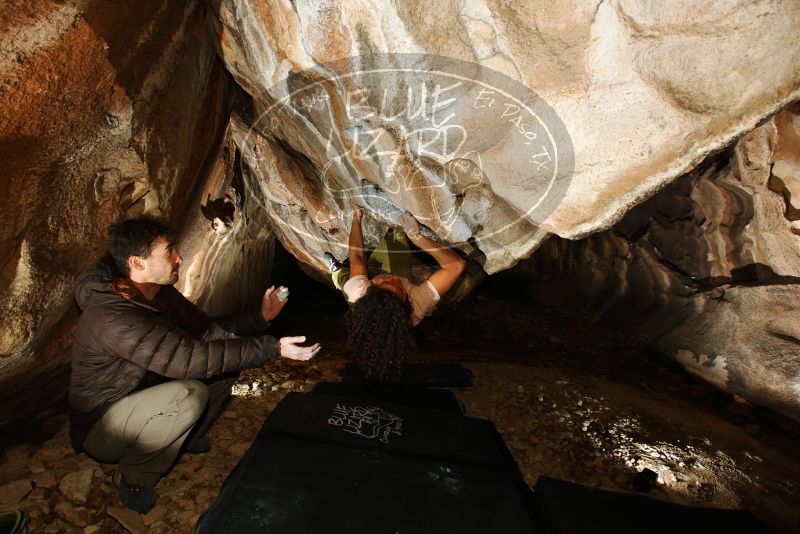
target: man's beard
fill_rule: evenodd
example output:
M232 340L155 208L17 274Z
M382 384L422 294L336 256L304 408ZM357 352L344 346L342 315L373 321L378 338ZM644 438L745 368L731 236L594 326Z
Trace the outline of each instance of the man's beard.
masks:
M167 275L163 276L158 282L158 284L163 285L174 285L179 279L179 274L178 270L176 270Z

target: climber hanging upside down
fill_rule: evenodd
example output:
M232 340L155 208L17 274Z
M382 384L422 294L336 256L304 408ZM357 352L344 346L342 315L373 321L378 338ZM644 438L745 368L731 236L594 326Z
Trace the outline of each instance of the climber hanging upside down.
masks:
M401 216L402 229L391 228L367 259L365 252L361 224L362 215L360 210L354 209L349 241L349 267L339 264L331 254L325 256L335 286L342 291L352 307L348 315L348 343L360 359L365 376L371 380L398 381L402 362L415 346L411 328L433 311L440 299L455 283L465 268L465 261L453 251L423 236L419 224L411 214L406 213ZM416 285L410 281L414 265L420 264L408 241L432 256L441 267L421 284Z

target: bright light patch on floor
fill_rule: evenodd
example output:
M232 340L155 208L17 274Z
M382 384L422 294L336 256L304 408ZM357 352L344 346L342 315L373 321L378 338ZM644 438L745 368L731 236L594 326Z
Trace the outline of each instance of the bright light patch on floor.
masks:
M231 393L233 396L244 397L252 397L263 396L269 389L263 382L255 381L251 383L235 384L232 387Z

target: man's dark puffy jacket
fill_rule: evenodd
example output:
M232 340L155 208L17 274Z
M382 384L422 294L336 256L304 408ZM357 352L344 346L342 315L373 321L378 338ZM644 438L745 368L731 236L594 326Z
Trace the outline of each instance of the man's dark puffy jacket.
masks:
M74 339L69 403L71 410L71 433L73 445L79 451L92 425L101 417L110 404L137 390L171 379L206 379L221 374L259 366L277 356L277 339L263 334L268 324L258 310L248 314L212 319L192 304L172 286L163 286L153 301L146 301L126 279L118 277L112 260L106 259L91 267L77 282L75 292L77 302L82 311Z

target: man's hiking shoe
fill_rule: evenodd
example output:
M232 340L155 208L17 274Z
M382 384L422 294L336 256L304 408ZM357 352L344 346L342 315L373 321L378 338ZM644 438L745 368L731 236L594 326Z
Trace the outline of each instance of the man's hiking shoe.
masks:
M323 261L328 269L329 272L332 273L342 268L343 264L338 261L331 253L325 252L323 255Z
M208 453L211 449L211 445L210 441L207 436L202 436L191 441L185 448L185 452L189 454L203 454Z
M11 510L0 513L0 534L27 534L28 531L27 526L28 517L22 510Z
M124 479L119 471L115 471L111 481L118 487L120 499L124 505L142 515L147 513L156 505L157 495L154 489L150 486L134 484L128 484Z

